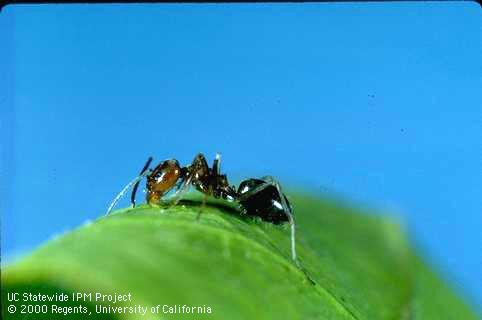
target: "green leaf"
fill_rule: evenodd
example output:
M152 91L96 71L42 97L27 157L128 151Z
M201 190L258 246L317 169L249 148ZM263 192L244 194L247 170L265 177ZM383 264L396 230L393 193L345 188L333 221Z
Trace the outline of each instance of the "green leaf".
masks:
M404 233L396 222L389 218L357 212L330 201L298 196L292 199L297 220L297 248L300 261L306 274L291 261L288 225L278 226L247 217L241 217L236 209L217 202L210 203L203 209L197 201L185 201L174 207L152 207L144 205L131 209L121 210L53 239L20 261L7 267L2 274L3 319L294 319L344 319L348 320L407 319L477 319L475 313L458 297L414 254ZM69 294L69 302L39 302L7 301L7 293ZM131 301L120 302L96 301L96 294L116 294L131 295ZM64 307L85 307L90 316L80 313L52 314L52 305ZM197 306L202 313L163 313L171 306ZM22 305L47 305L47 314L32 313L20 314ZM96 313L99 307L127 307L127 313ZM148 308L146 316L131 312L137 305ZM86 293L85 299L72 302L72 294ZM5 308L10 305L16 306L17 312L9 313ZM202 213L200 220L195 219L201 209ZM152 313L159 304L158 314Z

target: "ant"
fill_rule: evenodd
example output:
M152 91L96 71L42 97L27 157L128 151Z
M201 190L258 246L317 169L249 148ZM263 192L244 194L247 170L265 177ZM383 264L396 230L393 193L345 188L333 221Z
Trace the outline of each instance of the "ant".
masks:
M146 200L148 204L159 204L165 195L177 187L171 198L173 205L177 204L181 195L193 186L204 195L202 206L204 206L208 196L232 202L236 202L240 205L242 214L262 218L260 219L274 224L289 223L291 228L291 252L293 261L300 267L296 256L295 241L295 224L292 208L279 183L273 177L267 176L258 179L252 178L242 181L236 190L235 186L229 185L227 176L220 173L220 163L221 157L217 153L211 168L210 168L203 153L198 153L189 166L181 167L178 161L174 159L165 160L152 169L148 168L154 158L149 157L138 176L128 183L114 199L106 212L107 216L132 185L131 204L135 207L136 193L140 182L145 176L147 180L146 186L147 190ZM197 217L199 219L200 211Z

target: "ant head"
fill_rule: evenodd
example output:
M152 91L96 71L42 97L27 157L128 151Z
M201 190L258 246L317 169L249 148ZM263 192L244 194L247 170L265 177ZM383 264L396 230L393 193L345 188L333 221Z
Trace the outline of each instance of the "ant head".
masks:
M292 208L287 198L280 190L276 183L273 182L266 179L256 179L248 179L242 182L241 183L238 188L238 201L243 208L246 214L259 217L263 220L277 224L290 221L290 216L292 213Z
M152 171L147 177L147 199L148 203L158 203L161 197L175 186L182 174L181 168L177 160L173 159L169 159L164 161L155 167Z

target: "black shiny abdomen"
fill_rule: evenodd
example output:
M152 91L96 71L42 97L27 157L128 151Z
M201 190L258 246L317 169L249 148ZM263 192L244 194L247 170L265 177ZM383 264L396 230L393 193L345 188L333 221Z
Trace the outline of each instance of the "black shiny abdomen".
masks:
M249 179L244 181L239 185L238 192L240 198L239 202L247 215L260 217L262 220L276 224L290 221L288 215L282 207L280 196L283 196L286 202L291 209L288 199L284 195L280 195L276 186L269 184L263 189L257 192L255 192L249 195L244 199L242 195L248 193L255 188L267 182L259 179Z

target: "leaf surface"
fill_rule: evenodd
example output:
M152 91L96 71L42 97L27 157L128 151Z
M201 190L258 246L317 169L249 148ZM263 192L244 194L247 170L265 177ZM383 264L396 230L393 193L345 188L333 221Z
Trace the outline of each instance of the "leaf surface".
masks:
M290 200L294 203L297 225L297 248L300 261L306 273L299 269L290 258L289 226L278 226L240 215L236 209L217 202L210 203L202 209L198 202L189 200L171 208L142 205L133 209L120 210L53 239L2 272L2 291L3 307L14 303L18 312L9 313L2 307L3 319L304 319L367 320L390 319L477 319L475 313L457 296L414 254L403 230L390 218L358 212L331 201L304 196L297 196ZM66 302L8 302L6 292L56 294L64 292L71 298ZM64 307L85 307L90 315L69 311L67 318L63 313L52 314L52 305ZM96 299L96 295L111 294L131 295L131 301L112 302ZM46 304L48 313L20 313L22 305ZM91 300L72 301L72 294L92 293ZM100 307L121 307L124 313L102 311L98 313ZM196 312L185 313L181 306L196 307ZM141 316L139 306L147 308L146 314ZM195 220L199 210L203 210L201 219ZM177 313L169 313L174 306L178 306Z

